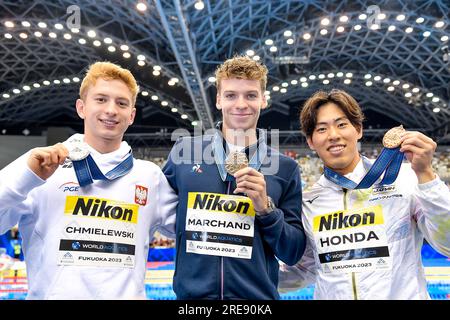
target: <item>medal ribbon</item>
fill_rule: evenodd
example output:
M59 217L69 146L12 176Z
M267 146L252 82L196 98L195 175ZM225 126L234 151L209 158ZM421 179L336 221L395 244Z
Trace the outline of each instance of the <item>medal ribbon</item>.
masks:
M324 168L324 174L327 179L344 188L349 189L369 189L385 171L385 175L379 185L386 185L391 184L396 180L403 160L403 153L400 152L400 147L395 148L384 148L376 160L363 178L358 184L327 167Z
M133 165L133 156L130 150L128 157L111 170L105 174L103 174L96 164L94 160L91 155L84 159L79 161L72 161L79 184L82 187L93 183L93 180L106 180L111 181L116 179L127 174L132 169Z

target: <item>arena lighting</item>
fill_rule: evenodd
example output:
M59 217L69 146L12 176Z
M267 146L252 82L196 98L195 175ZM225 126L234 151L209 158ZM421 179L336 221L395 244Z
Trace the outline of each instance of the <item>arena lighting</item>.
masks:
M287 89L285 88L283 88L281 89L280 90L281 93L286 93L287 91Z
M129 57L130 59L131 55L129 52L124 52L123 55L123 57L128 59Z
M291 37L292 35L292 31L288 30L286 30L286 32L285 30L283 34L284 36L285 37Z
M358 17L359 20L365 20L367 17L367 15L365 14L360 14Z
M34 35L38 38L42 37L42 33L38 31L36 31L35 30Z
M260 56L256 55L255 56L254 55L252 59L255 61L259 61L260 60Z
M303 35L303 39L305 40L309 40L311 37L312 36L308 33L306 33Z
M391 31L395 31L396 27L397 26L391 25L388 27L388 31L393 32Z
M109 46L108 49L108 51L113 52L117 51L115 50L117 49L113 46Z
M406 15L401 14L397 16L396 19L398 21L404 21L406 17L404 16Z
M348 16L344 15L345 16L341 16L339 19L339 21L344 23L348 21L349 17L348 19Z
M81 37L78 41L79 43L84 45L85 43L86 45L86 40L82 38Z
M256 53L252 50L247 50L246 53L246 55L251 56L252 56Z
M58 30L62 30L64 28L62 24L58 23L53 26Z
M137 63L138 65L142 67L145 66L145 61L141 60L140 59Z
M438 21L435 23L435 27L437 28L441 28L445 25L444 21Z
M302 84L301 82L301 86L305 88L308 87L308 83L307 82L303 82Z
M195 6L194 4L195 9L201 11L199 10L203 10L205 5L203 1L199 0L201 1L196 1Z
M197 121L193 121L191 122L192 126L197 126L198 122L197 124Z
M208 80L210 83L214 83L216 80L216 78L212 76L208 78Z
M271 39L266 39L265 42L266 45L271 45L269 46L273 45L273 40Z
M30 91L31 89L31 87L27 85L26 85L22 87L24 88L23 89L26 91Z
M433 112L436 113L440 112L440 108L437 107L433 109Z
M47 28L47 24L44 22L39 22L38 25L39 28L43 28L41 29Z
M160 71L161 71L161 66L157 65L155 65L154 67L153 65L153 70Z
M152 74L155 76L159 76L160 75L160 71L156 70L153 70Z
M27 21L22 21L21 23L23 27L29 27L32 25Z
M50 32L49 35L50 38L55 38L53 39L57 38L57 34L53 32Z
M13 28L15 26L13 22L11 21L7 21L3 24L8 28Z
M148 96L149 95L148 91L143 91L141 92L142 96Z
M321 24L325 26L329 25L330 24L330 20L327 18L325 18L321 20Z
M121 45L120 48L122 51L128 51L129 50L129 46L127 45Z
M6 33L4 34L5 38L10 39L12 38L12 35L8 33Z
M275 86L271 89L276 92L280 90L279 86Z
M138 2L136 5L137 10L143 12L147 10L147 6L146 4L142 2Z
M420 24L424 22L424 18L423 17L419 17L416 19L416 23Z
M358 24L354 26L354 29L357 31L361 29L362 28L360 24L359 26Z
M166 101L161 101L161 106L168 106L168 102Z

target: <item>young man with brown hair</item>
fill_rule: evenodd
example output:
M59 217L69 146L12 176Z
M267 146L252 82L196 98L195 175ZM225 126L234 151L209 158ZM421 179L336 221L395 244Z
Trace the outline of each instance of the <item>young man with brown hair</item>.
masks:
M135 79L129 71L109 62L98 62L91 65L81 85L80 98L76 102L77 113L84 121L84 135L76 134L67 141L53 146L33 149L0 171L0 235L18 223L22 237L28 278L28 299L146 299L144 283L150 236L159 227L165 227L169 233L173 231L174 217L177 198L159 167L150 162L134 159L130 147L122 138L129 125L133 123L136 111L135 104L138 87Z
M176 143L163 170L170 184L179 196L176 221L177 253L174 280L174 289L178 299L278 299L277 285L279 264L277 258L288 264L293 264L302 256L305 246L305 238L300 218L301 202L301 184L299 168L296 162L267 145L265 133L256 127L261 110L268 105L264 93L267 81L267 68L247 57L235 57L224 62L216 71L217 91L216 107L222 112L222 121L212 134L183 138Z
M282 265L280 275L280 290L289 290L315 283L315 299L429 299L421 258L421 249L424 238L437 250L443 254L450 256L450 191L433 171L431 164L436 145L433 140L419 132L405 131L397 141L399 152L403 152L409 162L401 164L397 179L393 183L381 185L388 173L369 188L348 187L346 183L350 180L357 186L372 172L373 162L359 154L356 144L363 134L363 114L357 102L346 92L336 89L329 92L319 91L306 101L300 116L301 125L310 148L317 152L325 167L324 175L310 188L303 192L303 221L308 240L307 248L303 257L294 267Z

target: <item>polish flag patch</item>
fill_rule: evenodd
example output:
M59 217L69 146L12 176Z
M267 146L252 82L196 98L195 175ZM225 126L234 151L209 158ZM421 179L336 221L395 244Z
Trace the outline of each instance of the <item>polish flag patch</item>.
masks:
M147 202L148 190L148 188L138 185L136 185L135 194L135 203L140 205L145 206Z

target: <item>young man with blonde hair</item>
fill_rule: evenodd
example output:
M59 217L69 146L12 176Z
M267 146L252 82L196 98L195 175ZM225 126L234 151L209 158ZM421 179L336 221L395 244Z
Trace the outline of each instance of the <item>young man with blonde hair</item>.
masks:
M358 188L383 162L377 159L377 166L358 152L357 143L363 134L363 113L355 99L344 91L335 89L329 92L319 91L306 101L300 116L301 126L310 148L316 152L323 162L325 169L324 173L314 185L303 192L303 221L308 240L307 248L303 257L294 267L282 266L280 276L280 289L289 291L315 282L315 299L430 299L421 259L421 250L424 238L440 253L450 257L450 191L433 171L431 164L436 145L434 141L420 132L406 131L394 138L382 153L387 154L396 148L405 155L409 163L401 163L402 154L400 158L398 176L387 183L382 183L393 173L390 169L370 187Z
M256 128L260 113L267 105L264 93L267 81L267 68L247 57L235 57L224 62L216 71L217 87L216 107L222 112L222 120L211 134L180 139L175 145L163 170L171 185L179 197L176 222L177 252L174 280L174 290L178 299L280 299L277 291L278 271L278 258L288 264L293 264L302 256L305 245L305 238L300 218L301 202L301 183L299 169L296 162L268 146L264 131Z
M166 228L169 234L173 228L175 210L177 198L159 167L151 162L133 159L131 147L122 139L127 128L134 122L136 97L139 89L135 79L129 71L109 62L98 62L91 65L80 87L80 98L76 102L77 113L84 121L84 135L76 134L64 142L52 146L33 149L0 171L0 235L18 223L22 235L28 279L28 299L142 299L146 298L144 282L150 237L158 227Z

